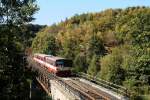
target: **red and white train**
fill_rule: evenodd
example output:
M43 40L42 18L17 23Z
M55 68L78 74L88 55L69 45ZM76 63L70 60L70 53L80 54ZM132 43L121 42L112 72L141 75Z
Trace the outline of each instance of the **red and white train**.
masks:
M35 62L39 64L41 68L42 67L43 67L47 69L48 71L49 72L61 77L66 77L71 75L72 62L73 61L65 58L58 57L50 55L42 54L34 54L33 58Z

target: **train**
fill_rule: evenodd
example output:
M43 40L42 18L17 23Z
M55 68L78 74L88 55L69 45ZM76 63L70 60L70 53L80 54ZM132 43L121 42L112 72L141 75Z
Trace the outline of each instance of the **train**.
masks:
M33 60L41 66L39 67L41 67L45 68L48 72L57 75L55 76L63 77L67 77L71 76L72 62L72 60L64 58L51 55L41 54L34 54L33 56Z

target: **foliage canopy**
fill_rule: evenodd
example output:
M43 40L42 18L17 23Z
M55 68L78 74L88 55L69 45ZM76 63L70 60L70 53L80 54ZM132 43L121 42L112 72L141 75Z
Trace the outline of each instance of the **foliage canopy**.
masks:
M136 94L148 94L150 91L150 86L149 88L150 82L150 42L150 7L130 7L125 9L110 9L103 11L99 13L91 13L76 15L70 18L63 22L58 23L44 29L44 31L39 32L33 42L32 45L34 52L48 53L50 51L51 54L62 56L73 59L74 61L74 66L77 71L81 71L86 72L91 75L100 77L101 78L124 86L131 90ZM41 49L38 45L41 45L44 44Z

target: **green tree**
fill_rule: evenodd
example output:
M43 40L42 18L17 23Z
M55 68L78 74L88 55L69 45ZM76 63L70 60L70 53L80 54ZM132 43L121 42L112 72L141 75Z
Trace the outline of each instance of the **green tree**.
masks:
M0 0L0 23L1 21L0 30L0 46L1 44L0 52L1 56L0 63L1 67L0 65L0 99L6 100L15 99L28 99L27 80L26 82L25 75L23 65L23 54L24 48L21 43L21 39L22 40L20 37L22 32L22 26L33 20L33 16L32 16L38 9L35 3L35 0Z
M148 47L150 46L149 42L150 40L149 36L150 38L150 31L149 33L150 29L149 25L150 23L150 11L148 9L138 8L140 9L131 10L129 13L131 14L124 15L120 15L120 18L119 16L116 24L116 35L119 41L124 43L136 45L143 47Z
M90 58L92 56L95 55L101 56L104 55L106 51L105 52L105 48L101 39L98 35L94 33L91 37L88 44L88 54Z
M141 48L138 46L132 46L128 47L126 51L128 50L127 54L124 57L123 63L122 65L125 71L126 71L126 75L125 80L123 83L123 85L133 92L135 95L144 94L144 95L149 94L149 88L150 90L149 83L150 79L149 74L150 67L148 63L150 60L150 56L149 56L150 54L149 49L145 49Z
M73 63L74 63L75 71L80 72L86 72L87 68L86 56L82 54L80 54L76 55L76 56Z
M125 77L125 72L121 65L123 60L121 50L120 52L119 48L115 48L112 50L112 54L107 55L102 58L100 62L101 62L101 64L100 77L108 81L114 82L114 83L118 84L122 84L123 81Z
M43 53L47 54L56 55L58 49L57 46L56 39L54 35L55 34L49 33L48 33L44 31L45 32L39 32L35 38L34 39L32 43L32 48L34 53Z
M60 55L71 59L75 58L75 57L79 52L78 53L79 49L79 38L75 36L78 36L76 35L75 34L73 31L68 30L66 33L62 33L62 36L63 40L61 41L60 48L61 46L60 51Z
M99 63L98 59L99 60L97 56L95 55L94 54L89 64L88 68L87 73L92 76L96 76L99 71L100 71L100 67Z

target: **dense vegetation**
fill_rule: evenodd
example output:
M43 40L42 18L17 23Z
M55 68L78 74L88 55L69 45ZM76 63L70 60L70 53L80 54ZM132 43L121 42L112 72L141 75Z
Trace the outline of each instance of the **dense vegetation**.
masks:
M33 52L45 53L55 55L57 55L73 59L74 63L74 71L81 71L89 74L96 77L100 78L122 85L126 87L132 91L133 95L145 95L150 93L150 7L130 7L126 9L110 9L103 11L99 13L91 13L79 15L76 15L71 18L57 24L47 27L38 33L32 44Z
M37 4L36 6L35 0L0 0L0 100L28 100L29 98L29 83L27 79L31 78L32 74L28 71L24 70L25 69L23 57L25 48L30 46L35 33L36 32L40 30L40 29L44 26L28 24L34 19L33 15L38 9Z

